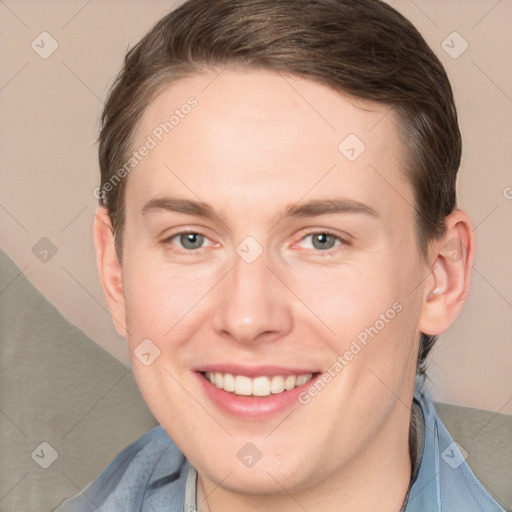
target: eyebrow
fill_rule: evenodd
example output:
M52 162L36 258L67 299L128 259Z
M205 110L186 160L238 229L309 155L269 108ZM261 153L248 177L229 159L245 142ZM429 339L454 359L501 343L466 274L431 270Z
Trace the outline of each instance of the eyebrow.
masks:
M329 214L364 214L378 218L378 214L374 209L367 205L358 201L342 198L344 199L336 199L314 200L289 206L285 208L281 218L292 217L311 217ZM142 216L154 211L167 211L197 216L210 219L219 218L212 207L204 202L172 197L162 197L149 200L141 210Z
M374 209L367 205L358 201L342 198L344 199L336 199L314 200L304 203L299 203L286 208L283 217L310 217L328 214L343 214L347 213L364 214L378 218L378 214Z
M142 215L145 215L151 212L160 210L186 214L212 219L216 217L214 209L210 206L203 202L171 197L162 197L160 198L155 198L148 201L141 210Z

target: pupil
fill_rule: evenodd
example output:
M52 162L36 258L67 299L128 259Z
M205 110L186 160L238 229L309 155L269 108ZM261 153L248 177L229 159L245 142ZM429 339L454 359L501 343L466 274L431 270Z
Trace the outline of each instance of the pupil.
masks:
M180 241L183 247L189 249L196 249L201 247L203 242L204 236L197 233L186 233L181 235L181 240Z
M328 234L324 233L322 233L314 235L313 240L313 244L316 250L317 249L329 249L333 247L335 242L335 241L334 237Z

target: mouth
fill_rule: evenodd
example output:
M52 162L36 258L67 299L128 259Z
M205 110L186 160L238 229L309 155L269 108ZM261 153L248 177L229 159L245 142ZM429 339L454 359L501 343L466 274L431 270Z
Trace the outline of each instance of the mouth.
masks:
M321 371L268 366L264 367L252 368L229 365L215 365L196 369L194 373L198 378L205 397L211 404L224 413L244 420L257 421L263 421L299 405L299 396L307 387L312 386L321 375Z
M235 375L231 373L213 372L201 372L204 378L218 389L240 396L266 397L279 394L290 391L311 381L316 373L310 373L294 375L278 375L268 376L264 375L253 378L243 375Z

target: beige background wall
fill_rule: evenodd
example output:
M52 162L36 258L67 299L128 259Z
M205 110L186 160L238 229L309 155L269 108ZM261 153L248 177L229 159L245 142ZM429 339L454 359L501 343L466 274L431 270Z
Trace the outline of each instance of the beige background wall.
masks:
M0 3L0 144L1 164L0 187L0 244L30 281L73 323L125 365L129 365L125 342L115 332L102 295L95 266L91 229L96 200L92 194L99 181L95 141L103 101L126 51L176 2L156 0L146 1L6 1ZM512 414L512 149L512 70L510 63L512 52L512 3L508 0L393 0L388 2L402 12L417 26L447 68L458 102L465 149L459 184L459 204L473 218L478 247L473 272L473 288L468 305L453 327L443 335L435 351L430 368L436 400ZM0 282L0 292L8 283Z

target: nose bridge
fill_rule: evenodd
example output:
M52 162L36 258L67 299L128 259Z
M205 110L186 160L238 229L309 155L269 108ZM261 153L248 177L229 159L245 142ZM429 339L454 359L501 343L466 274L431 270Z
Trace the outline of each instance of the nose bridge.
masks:
M267 303L269 298L267 293L270 286L270 279L271 273L267 266L267 262L266 255L262 255L253 261L247 260L238 254L234 259L232 275L232 296L234 300L233 305L239 307L241 311L246 310L248 314L253 309L252 305L257 305L261 306Z
M250 247L251 241L247 241L249 245L240 244L234 257L232 269L224 281L221 290L222 296L217 304L214 316L214 326L218 332L229 335L238 342L247 344L281 335L290 330L292 321L291 313L284 288L268 266L269 262L264 251L255 256L254 247Z

